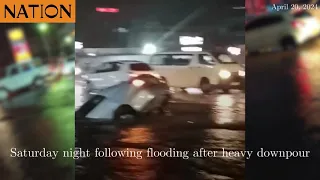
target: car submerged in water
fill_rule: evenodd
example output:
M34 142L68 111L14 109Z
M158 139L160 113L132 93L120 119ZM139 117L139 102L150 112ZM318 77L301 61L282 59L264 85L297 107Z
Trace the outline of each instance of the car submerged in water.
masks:
M117 123L125 121L131 119L131 120L135 119L138 115L142 113L146 113L154 111L163 111L167 104L170 98L170 88L165 82L160 79L148 74L144 74L132 79L125 81L113 86L106 88L98 92L94 92L90 94L89 100L80 107L76 112L76 118L88 120L92 122L113 123Z

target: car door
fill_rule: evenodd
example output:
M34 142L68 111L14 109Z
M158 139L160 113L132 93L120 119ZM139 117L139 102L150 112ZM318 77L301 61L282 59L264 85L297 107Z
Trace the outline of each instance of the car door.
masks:
M197 64L198 68L194 69L195 73L197 76L197 80L198 86L200 83L201 78L208 78L211 84L215 84L218 82L218 78L217 61L212 55L206 53L202 53L198 55L197 60Z
M199 85L196 81L196 77L192 66L191 66L193 61L195 60L195 55L193 54L173 54L167 57L170 58L171 66L170 65L171 70L170 70L172 75L171 80L172 84L174 84L174 87L180 87L184 88L191 87L196 87Z
M171 66L170 62L166 61L166 59L167 55L163 54L156 54L152 56L151 57L149 63L154 70L155 71L162 77L166 79L167 83L171 86L172 84L172 80L171 82L172 76L172 68L169 67Z
M155 54L157 55L153 55L150 60L150 63L152 67L159 75L165 79L169 86L174 87L182 87L183 84L180 84L182 83L177 81L178 77L176 77L177 73L177 71L179 71L182 69L173 64L177 63L172 61L175 59L171 58L175 55L173 54Z
M94 89L101 89L113 86L119 84L122 80L123 82L122 77L124 72L121 72L121 65L118 63L103 63L92 73L88 76L88 80L89 80Z

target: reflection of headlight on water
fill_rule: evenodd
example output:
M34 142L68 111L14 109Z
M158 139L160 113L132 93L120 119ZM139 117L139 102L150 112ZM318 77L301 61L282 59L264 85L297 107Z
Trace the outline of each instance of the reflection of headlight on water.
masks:
M222 95L218 97L217 98L217 105L221 107L231 107L234 103L234 98L233 100L232 96L228 95Z
M222 70L219 72L219 76L224 79L226 79L230 77L231 75L232 74L228 71L226 70Z
M245 75L245 71L241 70L239 72L238 70L238 75L244 77Z

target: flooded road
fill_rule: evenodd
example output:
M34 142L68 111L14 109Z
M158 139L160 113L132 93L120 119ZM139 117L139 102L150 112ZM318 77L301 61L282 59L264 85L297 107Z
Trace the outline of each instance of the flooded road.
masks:
M4 171L0 171L0 175L6 179L23 179L38 180L71 179L74 171L73 167L74 161L72 158L64 158L60 156L54 160L47 158L28 158L10 157L10 148L16 148L19 150L41 150L45 148L48 150L59 150L57 151L68 150L74 147L74 90L73 79L67 78L48 85L47 87L22 93L3 103L1 114L2 118L0 122L0 131L1 135L0 142L0 156L3 167L5 167Z
M267 180L272 179L319 179L320 175L317 169L320 162L320 123L319 119L320 105L320 78L320 39L318 38L303 45L294 51L278 53L270 53L246 57L246 75L247 80L246 93L246 148L255 151L262 147L268 150L281 150L300 151L304 150L312 152L309 158L297 158L289 160L283 160L274 158L262 159L257 157L253 157L246 162L246 169L250 169L246 173L246 178L254 180L257 179L263 179Z
M104 168L101 169L106 179L143 179L147 180L156 179L208 179L227 180L235 179L239 180L244 179L244 158L232 157L222 157L222 147L227 151L240 151L245 149L245 97L243 93L235 90L232 94L224 94L216 93L212 95L192 95L180 92L174 94L174 97L169 107L170 113L163 115L153 114L138 120L138 122L132 125L120 128L113 133L108 133L100 135L96 138L102 143L101 148L110 148L110 151L132 151L136 154L141 153L142 158L132 157L110 157L102 158ZM169 151L173 149L177 151L188 151L187 156L171 157L148 157L148 148L152 148L156 153L159 151ZM216 151L216 157L193 157L193 151L198 151L202 148L208 151Z

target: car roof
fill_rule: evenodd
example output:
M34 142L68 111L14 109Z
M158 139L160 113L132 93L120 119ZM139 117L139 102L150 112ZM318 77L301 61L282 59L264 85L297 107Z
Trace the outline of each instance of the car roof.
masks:
M209 53L205 51L193 52L195 51L178 51L174 52L172 51L170 52L161 52L153 54L154 55L158 55L173 54L181 54L179 55L184 54L186 55L191 54L196 54Z
M127 64L132 64L139 63L143 63L147 64L145 62L132 60L121 60L117 61L112 61L102 62L105 63L112 63Z

